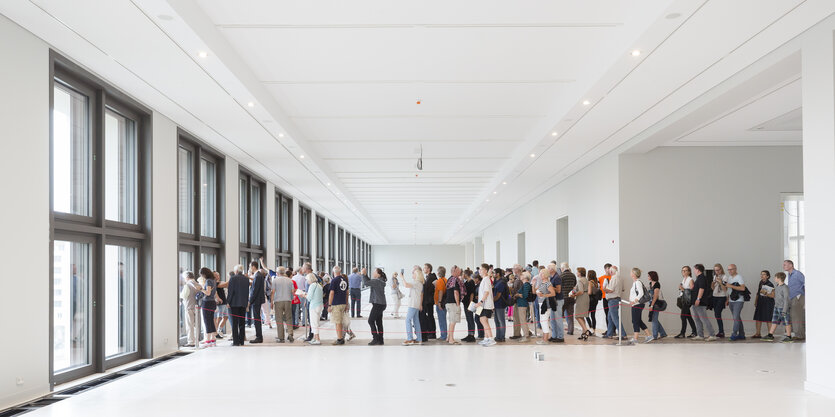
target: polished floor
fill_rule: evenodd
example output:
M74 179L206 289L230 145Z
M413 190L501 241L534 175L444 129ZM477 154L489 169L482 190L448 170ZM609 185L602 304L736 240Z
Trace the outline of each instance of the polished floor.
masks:
M387 345L368 347L368 325L363 318L351 321L358 337L344 346L306 346L301 343L274 344L274 331L265 330L265 344L231 348L228 341L132 375L33 412L31 416L117 415L121 416L242 415L253 413L270 413L308 415L376 415L421 416L466 412L476 415L517 415L521 413L541 413L565 415L678 416L730 415L775 416L833 416L835 400L804 391L805 345L761 342L739 343L684 342L666 339L658 343L619 347L598 338L588 343L572 340L564 346L506 343L487 348L471 344L448 346L435 341L422 346L401 346L404 322L386 317ZM534 352L544 353L544 361L534 360Z

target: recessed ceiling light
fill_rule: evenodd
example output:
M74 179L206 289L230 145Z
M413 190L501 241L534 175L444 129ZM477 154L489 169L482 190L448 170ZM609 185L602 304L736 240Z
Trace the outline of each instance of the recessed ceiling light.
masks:
M635 57L640 56L641 52L640 50L636 49L631 52L631 55Z
M173 17L170 15L165 14L162 14L158 15L158 17L159 19L165 21L169 21L173 20Z
M304 159L304 155L300 155L300 159Z
M328 182L326 185L329 186L332 184Z
M671 13L667 15L666 14L666 19L675 19L681 16L681 14L679 13Z
M489 202L491 200L487 199L486 198L486 202Z
M283 133L279 133L278 136L279 138L283 138L284 136L284 134Z
M507 182L505 181L502 182L503 185L507 185Z
M206 58L208 57L208 53L204 51L199 51L198 54L199 57L202 58Z
M254 102L248 102L247 105L249 107L253 107L255 106Z
M555 131L553 131L551 132L551 136L557 137L556 136L559 134Z
M497 191L493 191L493 194L496 195L497 193Z
M532 153L530 155L531 158L535 158L536 154Z
M585 106L589 105L590 103L590 101L589 100L585 100L581 103Z

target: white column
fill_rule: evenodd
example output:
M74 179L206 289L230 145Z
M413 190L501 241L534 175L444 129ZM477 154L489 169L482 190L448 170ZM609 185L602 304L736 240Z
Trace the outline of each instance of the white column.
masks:
M803 115L803 174L804 180L806 264L804 272L806 279L806 389L824 395L835 397L835 381L831 378L835 371L835 358L831 353L831 348L835 343L835 335L830 327L829 288L831 281L831 258L835 250L835 151L835 41L832 23L811 30L804 42L802 51Z
M238 162L227 156L225 159L224 169L225 177L225 205L224 209L225 219L225 261L228 269L230 269L239 263L239 244L240 240L239 227L239 166Z
M474 263L473 267L476 268L481 264L484 263L484 252L483 237L476 237L474 240Z
M461 268L471 267L471 268L475 266L474 257L474 242L466 242L464 246L465 246L465 265Z

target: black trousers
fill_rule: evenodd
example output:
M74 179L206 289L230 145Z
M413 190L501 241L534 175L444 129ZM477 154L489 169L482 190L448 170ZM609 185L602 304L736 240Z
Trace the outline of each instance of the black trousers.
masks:
M351 301L350 305L351 313L351 317L356 317L361 316L361 289L357 288L350 288L350 292L349 290Z
M233 345L243 345L245 338L246 307L230 307L230 316L232 332Z
M262 333L262 329L261 312L260 304L250 306L250 314L253 319L256 335L256 339L263 339Z
M434 302L429 304L424 304L420 312L419 317L422 335L422 340L424 341L437 338L436 329L436 325L434 317Z
M595 297L589 297L590 300L589 305L589 314L586 320L591 330L594 331L596 328L596 311L598 303L598 299Z
M464 311L467 324L468 336L474 336L475 332L475 324L476 318L474 318L474 313L470 311L467 307L464 307Z
M383 313L387 305L382 304L378 304L374 303L376 304L372 304L372 308L369 315L368 321L371 331L373 340L383 341Z
M687 327L688 321L691 328L692 333L696 335L696 328L694 320L691 314L690 306L689 305L686 307L681 309L681 329L680 334L686 334Z

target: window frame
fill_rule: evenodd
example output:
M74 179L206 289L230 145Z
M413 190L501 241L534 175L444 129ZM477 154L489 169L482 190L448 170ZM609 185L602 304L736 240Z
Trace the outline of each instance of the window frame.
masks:
M247 222L247 239L243 242L239 237L239 257L246 257L249 261L256 260L265 255L266 228L265 216L266 218L266 181L257 176L247 169L241 166L239 169L238 186L240 186L240 179L247 179L247 194L246 198L247 206L246 210ZM260 244L252 244L252 195L251 195L253 183L259 186L260 190L260 236ZM240 216L244 211L240 204L240 196L238 196L239 208L238 214L240 223Z
M281 266L289 267L292 266L292 247L293 199L289 195L282 192L277 188L275 191L275 210L276 232L276 250L275 257L276 267ZM287 207L288 217L286 226L283 224L281 217L284 207ZM284 247L284 243L285 231L286 236L287 247Z
M312 246L312 235L311 231L312 225L312 213L311 209L299 203L299 263L302 265L307 262L312 262L311 256Z
M315 219L316 231L315 235L316 243L316 268L317 272L321 271L325 269L325 252L326 246L325 242L326 234L326 222L323 216L316 214Z
M151 238L152 188L151 168L152 148L152 111L109 84L53 50L49 50L49 222L50 234L49 257L49 383L53 386L95 373L100 373L124 363L152 356ZM91 301L89 341L91 345L90 364L56 373L54 367L54 248L56 240L92 241L90 273L91 287ZM85 95L88 100L88 123L90 127L90 167L89 192L90 216L56 212L54 208L54 195L55 125L54 120L55 90L58 85ZM106 304L104 288L105 282L105 245L117 241L130 242L138 247L137 259L136 318L136 351L105 359L105 320ZM136 152L136 225L105 219L106 185L103 175L107 161L105 150L105 115L108 107L135 122L137 143Z

